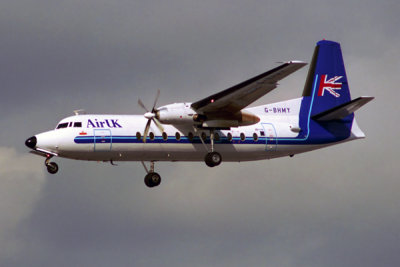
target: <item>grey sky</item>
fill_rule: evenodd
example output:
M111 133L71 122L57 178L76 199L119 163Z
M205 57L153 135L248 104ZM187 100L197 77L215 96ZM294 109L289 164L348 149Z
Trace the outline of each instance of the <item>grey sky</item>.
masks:
M398 32L400 3L396 1L177 1L93 1L4 0L0 2L0 81L2 95L0 99L0 262L2 266L397 266L400 261L400 168L397 155L400 142L398 138L400 37ZM33 134L53 128L59 120L72 114L73 109L85 108L89 113L143 113L137 103L138 96L150 106L157 90L161 90L160 105L176 102L198 100L276 66L275 62L295 59L309 62L316 42L323 38L341 42L352 96L371 95L377 98L357 113L357 120L367 139L288 158L246 163L223 163L220 167L211 169L203 163L157 163L156 168L163 178L161 186L150 191L143 183L144 171L140 163L121 163L117 168L107 164L59 159L60 172L53 177L44 172L43 159L28 153L23 141ZM300 96L307 72L306 67L281 82L280 86L256 103L268 103Z

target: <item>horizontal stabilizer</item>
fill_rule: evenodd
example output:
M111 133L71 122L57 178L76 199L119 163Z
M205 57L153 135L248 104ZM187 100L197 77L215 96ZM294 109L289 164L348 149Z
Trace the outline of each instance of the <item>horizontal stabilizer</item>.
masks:
M336 120L344 118L349 115L353 113L361 107L367 103L374 99L374 97L364 96L363 96L345 103L313 116L311 117L315 120L319 121L323 121Z

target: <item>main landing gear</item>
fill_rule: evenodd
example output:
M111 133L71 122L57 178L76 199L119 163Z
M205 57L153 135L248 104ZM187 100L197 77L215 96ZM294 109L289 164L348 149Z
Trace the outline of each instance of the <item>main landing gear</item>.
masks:
M211 152L208 152L206 155L204 160L207 166L212 167L219 166L222 161L222 157L220 153L214 151L214 131L210 129L211 150ZM200 141L201 139L204 145L205 145L204 142L202 138L200 136ZM207 147L205 146L206 147L207 150Z
M206 154L205 158L205 162L207 166L212 167L217 166L221 163L222 159L221 155L217 152L210 152Z
M143 161L141 162L147 173L147 174L144 179L144 183L150 188L160 185L161 181L161 177L158 173L154 172L154 161L151 161L150 164L150 170L147 168Z
M46 155L45 165L47 169L47 170L50 174L54 174L58 172L59 168L57 164L54 162L50 162L50 159L54 156L50 155Z

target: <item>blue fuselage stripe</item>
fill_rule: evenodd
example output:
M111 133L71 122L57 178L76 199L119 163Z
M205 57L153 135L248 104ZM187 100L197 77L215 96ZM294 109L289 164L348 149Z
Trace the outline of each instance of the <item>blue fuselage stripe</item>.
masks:
M100 138L92 136L77 136L74 140L75 143L80 144L106 143L131 143L129 144L138 143L143 143L142 137L138 139L136 136L107 136ZM178 144L191 143L196 144L201 143L200 138L196 136L191 140L187 137L181 137L180 141L175 138L169 138L164 140L162 136L157 136L152 140L149 138L146 139L146 143L157 143ZM254 140L249 138L242 140L238 137L236 138L232 138L232 141L229 141L228 138L221 137L219 141L215 140L215 144L266 144L267 138L263 137L258 138L258 140ZM210 143L210 139L208 138L203 142ZM268 142L273 140L268 138Z
M336 140L321 138L310 139L300 142L298 141L303 141L295 138L281 138L259 137L257 141L252 138L247 136L245 140L241 140L240 137L235 137L230 140L225 137L221 137L219 141L215 140L214 143L217 144L240 144L263 145L270 144L274 145L279 144L279 145L304 144L321 144L334 142L341 140ZM99 144L103 143L124 144L142 144L143 142L142 138L138 138L135 136L107 136L100 138L92 136L78 136L73 140L77 144ZM191 140L187 137L181 137L180 141L175 138L171 137L165 140L161 136L157 136L152 140L149 138L146 139L146 143L161 144L200 144L202 143L199 137L195 137ZM211 139L207 138L203 143L210 144L210 140Z

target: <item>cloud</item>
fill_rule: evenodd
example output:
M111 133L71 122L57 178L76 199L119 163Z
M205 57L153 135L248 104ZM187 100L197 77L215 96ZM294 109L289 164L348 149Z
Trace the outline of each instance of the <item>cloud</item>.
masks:
M17 230L20 224L31 215L37 201L40 197L41 191L45 182L45 176L43 171L42 164L39 159L28 154L18 154L15 149L7 147L0 147L0 258L3 260L8 260L20 255L19 253L24 245L24 241L17 234Z
M362 3L321 1L213 1L86 1L4 1L0 2L1 63L0 78L2 82L0 148L0 265L29 266L79 265L88 266L144 265L151 266L360 266L395 265L399 260L399 183L397 105L399 93L397 85L400 39L398 33L398 0ZM289 158L249 163L223 163L217 168L208 168L202 163L156 163L156 169L163 177L161 187L150 190L143 185L144 170L139 163L121 163L116 167L101 163L56 159L61 171L51 179L45 180L43 158L27 154L22 141L36 133L50 129L62 118L72 114L73 109L84 108L90 113L143 113L136 103L138 97L151 106L157 89L161 89L159 105L183 101L196 101L276 66L274 62L294 59L310 61L315 42L323 38L341 42L353 98L362 95L372 95L378 97L356 113L357 121L367 135L365 139ZM267 103L300 96L307 72L306 67L281 82L279 87L257 103Z

